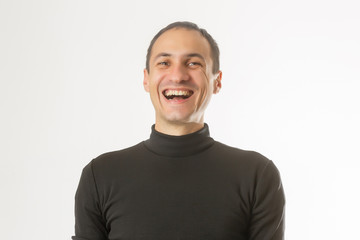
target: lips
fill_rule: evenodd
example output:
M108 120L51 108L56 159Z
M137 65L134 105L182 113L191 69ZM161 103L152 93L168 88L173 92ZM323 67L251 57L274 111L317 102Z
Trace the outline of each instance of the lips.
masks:
M162 92L165 98L169 100L178 99L186 99L192 96L194 92L191 90L183 89L179 90L175 89L167 89Z

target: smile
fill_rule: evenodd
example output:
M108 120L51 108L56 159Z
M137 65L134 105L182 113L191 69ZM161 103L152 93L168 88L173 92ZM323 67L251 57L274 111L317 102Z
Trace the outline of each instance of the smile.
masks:
M168 89L163 91L163 94L168 100L180 98L182 99L186 99L192 96L194 92L191 90L174 90Z

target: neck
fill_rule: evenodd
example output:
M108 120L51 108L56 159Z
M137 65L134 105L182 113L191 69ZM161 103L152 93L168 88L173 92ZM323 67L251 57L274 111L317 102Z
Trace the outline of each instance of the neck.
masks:
M156 120L155 126L155 130L161 133L174 136L180 136L190 134L195 132L203 128L204 127L204 123L203 121L199 122L181 123L161 123L157 121Z
M192 156L199 153L204 151L213 145L215 141L210 137L209 129L206 123L203 128L197 131L190 134L178 136L169 135L159 132L155 129L155 125L152 126L152 131L149 139L144 142L145 146L152 152L158 155L169 157L185 157Z

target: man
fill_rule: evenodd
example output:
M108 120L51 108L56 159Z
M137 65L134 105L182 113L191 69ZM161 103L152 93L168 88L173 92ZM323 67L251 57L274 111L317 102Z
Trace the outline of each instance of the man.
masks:
M219 68L219 49L212 37L205 30L190 22L176 22L161 30L154 38L149 46L144 74L144 88L149 93L155 109L156 119L150 138L130 148L101 155L84 167L76 195L75 208L76 219L74 240L183 240L237 240L254 239L258 240L283 239L284 225L284 194L278 170L271 161L256 152L246 151L230 147L215 141L209 135L209 128L204 122L204 112L212 95L220 91L222 74Z

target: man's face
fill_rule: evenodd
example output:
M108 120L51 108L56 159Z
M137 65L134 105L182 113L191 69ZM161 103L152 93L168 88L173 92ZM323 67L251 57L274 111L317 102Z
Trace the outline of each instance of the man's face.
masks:
M144 88L149 93L156 112L156 124L169 123L199 123L203 122L204 112L211 98L212 94L218 92L221 86L221 72L214 74L212 72L212 65L210 45L206 39L197 31L180 28L167 30L158 38L153 46L149 63L149 73L145 68L144 73Z

